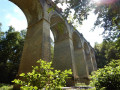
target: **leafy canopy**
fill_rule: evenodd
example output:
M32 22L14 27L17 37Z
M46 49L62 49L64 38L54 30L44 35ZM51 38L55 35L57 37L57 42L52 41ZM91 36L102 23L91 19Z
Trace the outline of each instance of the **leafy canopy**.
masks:
M120 88L120 59L118 60L114 60L112 61L107 65L103 68L96 71L92 73L91 80L92 78L91 85L95 86L97 90L102 90L100 89L105 88L105 90L119 90Z
M63 6L64 2L67 6L65 10L64 10L62 14L66 19L68 18L70 14L73 14L73 12L70 11L73 10L74 10L75 14L74 12L73 18L71 21L73 23L75 22L73 22L76 18L79 22L79 24L82 24L83 20L87 19L87 15L88 16L90 11L93 10L96 15L97 13L97 19L94 24L94 30L96 26L100 26L104 28L104 30L103 35L107 36L104 38L114 39L119 36L120 36L120 9L119 10L120 6L120 0L98 0L98 2L95 2L95 0L54 0L54 1L56 4L61 3Z
M43 60L39 59L41 60L39 60L36 62L40 65L38 66L33 66L33 68L32 72L28 72L27 74L23 73L19 75L21 77L21 81L20 79L14 79L14 81L13 82L17 84L21 85L21 88L27 90L25 89L29 90L27 89L33 90L33 89L35 90L42 89L44 88L53 90L57 88L59 88L65 86L66 81L64 81L70 77L67 76L72 74L71 70L59 71L61 70L52 70L55 68L51 67L52 62L47 62Z
M22 52L24 41L25 36L26 32L27 31L23 30L20 32L15 31L15 30L11 25L8 30L5 32L4 33L1 29L0 34L0 83L11 83L11 82L15 77L18 71L19 64L22 53ZM22 33L23 31L24 33L24 34Z

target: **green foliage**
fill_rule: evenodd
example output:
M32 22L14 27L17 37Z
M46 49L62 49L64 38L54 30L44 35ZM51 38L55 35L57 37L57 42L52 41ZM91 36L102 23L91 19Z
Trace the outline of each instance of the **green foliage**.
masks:
M99 5L96 4L95 10L95 14L99 14L98 15L97 19L94 25L96 26L100 26L104 28L104 33L102 34L105 34L105 38L109 38L109 39L118 37L119 35L120 37L120 26L119 21L120 23L120 16L119 18L120 14L120 10L119 12L120 4L120 0L115 0L111 1L113 0L107 1L100 0L101 2L101 4Z
M89 15L88 11L89 12L91 8L89 8L93 6L92 5L90 2L92 0L54 0L54 1L57 5L58 3L62 5L65 3L66 3L67 7L63 12L63 14L62 12L63 17L67 19L70 14L74 12L71 12L71 9L75 11L74 15L73 16L74 21L76 18L81 25L82 23L82 22L85 18L86 20L88 15ZM71 22L73 23L72 19Z
M54 57L54 46L51 45L51 61L53 61Z
M5 84L0 84L0 90L13 90L13 85Z
M117 37L116 41L109 40L105 40L100 44L98 44L96 43L94 48L96 52L96 56L98 68L102 68L113 59L118 60L116 59L120 59L120 39L118 38Z
M91 80L92 78L91 85L95 86L97 90L101 90L99 89L104 88L108 90L120 90L120 59L118 60L114 60L112 61L107 65L103 68L96 71L92 73Z
M32 72L28 72L27 74L23 73L19 75L21 77L21 81L20 79L15 79L13 82L17 84L21 85L22 90L23 89L26 89L29 90L27 89L34 90L32 89L36 90L44 88L54 90L55 88L59 88L63 86L65 86L66 81L64 80L70 77L67 76L70 74L72 74L71 70L59 71L61 70L52 70L55 68L51 67L52 62L47 62L40 59L41 60L39 60L36 62L40 64L39 66L35 66L31 67L33 68Z
M0 83L11 83L11 82L15 77L18 71L19 64L22 52L24 42L25 32L27 31L23 30L20 32L15 31L15 30L11 25L8 30L9 31L4 32L0 31L2 32L0 40Z
M67 19L70 15L72 12L73 16L68 22L72 23L76 20L80 23L78 24L82 24L82 23L86 18L87 20L87 18L89 14L89 12L93 10L96 15L97 13L97 19L94 24L95 27L94 28L97 26L100 26L104 28L103 36L104 34L105 38L112 39L110 38L114 39L120 36L120 16L119 18L120 14L120 9L119 11L120 5L120 0L108 0L110 1L103 0L99 0L99 2L93 2L96 0L54 0L54 1L57 5L58 3L62 5L65 3L67 6L65 10L64 10L62 14L65 19ZM70 10L74 10L75 11L74 15L73 12Z

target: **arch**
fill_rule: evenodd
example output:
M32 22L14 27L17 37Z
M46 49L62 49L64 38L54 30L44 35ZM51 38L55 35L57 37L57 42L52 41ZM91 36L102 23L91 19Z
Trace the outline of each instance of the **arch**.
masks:
M53 33L55 42L57 42L66 38L69 37L69 32L70 33L68 29L67 30L67 25L66 24L64 19L63 21L63 19L60 15L56 13L57 14L53 14L50 19L50 26L51 30ZM68 36L66 36L67 34Z
M50 56L49 52L50 48L49 46L50 42L49 38L50 40L50 24L45 17L46 17L45 15L47 11L43 10L46 7L43 7L43 4L46 4L47 5L45 0L9 0L15 4L22 10L26 17L27 18L28 26L27 34L25 40L22 56L21 60L18 74L22 73L26 73L31 71L32 69L31 65L32 66L38 65L36 63L37 60L42 59L48 61L49 61Z
M97 70L97 63L96 62L94 50L91 48L90 52L91 50L91 57L93 64L94 70Z
M36 21L38 21L42 18L43 10L42 3L38 0L29 0L29 2L26 0L8 0L10 1L17 5L24 13L27 19L28 25L30 25L36 23Z
M68 29L64 19L62 18L60 14L53 12L55 13L51 15L50 20L50 28L53 33L54 39L54 53L53 66L57 69L63 70L68 69L72 69L73 71L73 62L74 64L73 59L73 53L72 55L73 51L72 53L73 47L72 49L72 44L71 44L72 42L70 38L70 34L69 29ZM66 64L67 62L67 66Z
M94 69L93 68L92 60L91 59L89 46L87 42L84 42L84 48L86 59L87 64L89 73L90 75L91 73Z
M82 83L86 83L88 82L84 79L87 78L88 78L88 71L87 64L85 58L84 52L83 49L83 43L82 45L83 41L82 43L83 39L82 41L83 37L82 38L80 34L77 30L73 32L72 38L73 40L74 54L75 65L76 71L76 77L75 77L77 81Z
M79 36L79 32L75 31L74 31L72 36L73 40L74 50L79 49L81 49L83 47L81 37Z
M84 41L80 34L76 31L75 31L72 36L71 32L73 32L73 28L71 29L67 22L62 18L61 14L60 14L56 11L49 13L48 14L47 9L50 8L49 1L49 0L10 0L13 2L19 7L20 7L26 16L28 24L28 29L25 42L24 44L24 48L22 56L21 63L19 71L19 73L23 73L22 72L26 73L32 70L31 66L37 65L36 64L36 60L40 59L40 58L47 61L50 61L50 28L53 33L55 42L54 48L54 52L53 67L56 69L63 70L68 69L72 69L73 73L73 74L76 78L77 75L79 78L86 78L88 79L88 68L89 70L90 73L92 70L92 66L90 56L89 47L86 41L83 46L82 42L83 43L82 41ZM85 53L84 55L84 50L85 48Z

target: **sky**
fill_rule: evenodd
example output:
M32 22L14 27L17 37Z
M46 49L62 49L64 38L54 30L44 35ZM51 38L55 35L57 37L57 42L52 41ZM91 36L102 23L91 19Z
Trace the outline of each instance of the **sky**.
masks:
M16 5L11 2L7 0L0 0L0 21L2 24L2 29L3 31L7 31L8 30L8 26L12 26L11 25L15 28L15 30L19 31L27 28L28 24L27 26L27 21L25 16L21 10ZM97 17L97 15L93 15L95 14L91 12L90 15L89 15L87 20L83 21L83 25L79 25L77 28L78 31L83 34L83 35L88 42L90 42L91 46L94 47L95 42L101 43L103 39L101 33L102 35L103 29L101 28L97 28L93 31L91 31L91 30L94 25L94 23Z
M0 0L0 21L2 24L2 30L4 31L8 30L8 26L11 26L12 25L15 29L19 31L27 28L27 21L25 16L21 10L14 4L11 2L7 0Z

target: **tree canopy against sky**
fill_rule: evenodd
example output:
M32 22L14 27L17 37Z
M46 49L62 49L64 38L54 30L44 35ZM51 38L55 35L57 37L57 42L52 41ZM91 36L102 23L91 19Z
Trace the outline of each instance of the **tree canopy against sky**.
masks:
M120 6L120 0L55 0L55 3L66 3L68 7L64 10L63 16L66 18L68 17L71 12L71 8L72 9L75 11L74 16L73 18L78 20L80 24L81 24L83 20L87 19L88 16L90 11L93 10L94 10L94 13L97 14L98 14L98 16L96 22L94 24L95 28L96 26L100 26L104 28L104 34L106 34L108 39L108 37L116 38L114 37L118 36L116 37L120 36L120 9L119 10Z
M17 73L19 65L20 60L22 53L23 46L24 42L24 39L26 34L26 30L23 30L20 32L15 31L15 30L11 25L8 30L9 31L3 32L0 31L0 83L10 83L12 79L13 80L14 79Z
M106 2L102 0L100 4L99 4L95 7L96 9L95 8L95 13L98 14L98 17L95 23L95 26L99 26L98 25L104 28L104 33L107 34L107 38L113 38L114 39L120 36L120 8L119 10L120 6L120 0L106 0Z

